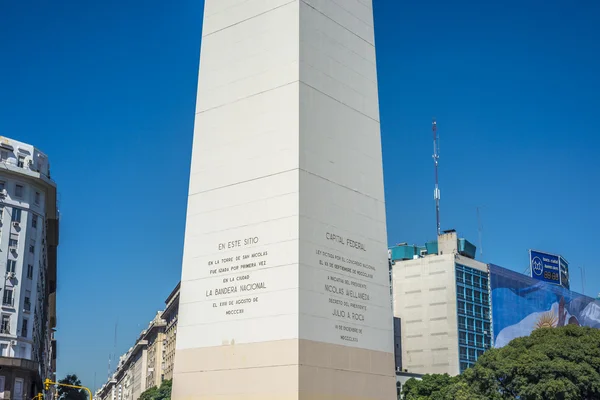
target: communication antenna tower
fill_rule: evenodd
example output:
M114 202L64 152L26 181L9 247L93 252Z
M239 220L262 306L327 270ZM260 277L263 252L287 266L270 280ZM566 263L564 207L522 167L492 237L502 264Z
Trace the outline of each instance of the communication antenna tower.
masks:
M435 168L435 184L434 197L436 205L436 211L437 235L439 236L441 232L440 227L440 194L438 176L439 152L439 137L437 131L437 127L436 120L434 117L432 121L433 144L434 148L434 152L433 156Z

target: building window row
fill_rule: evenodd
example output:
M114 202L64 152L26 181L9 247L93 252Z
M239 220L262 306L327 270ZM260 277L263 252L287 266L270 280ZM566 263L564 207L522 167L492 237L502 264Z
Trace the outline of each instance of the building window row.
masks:
M487 272L481 271L457 264L456 271L457 308L458 322L460 370L461 374L465 369L473 366L477 360L491 345L491 319L489 298L488 277Z
M15 186L14 196L19 198L23 198L25 189L23 185L16 183ZM41 194L39 191L35 191L33 200L36 205L40 205L41 203ZM4 181L0 181L0 193L4 195L6 195L6 184Z

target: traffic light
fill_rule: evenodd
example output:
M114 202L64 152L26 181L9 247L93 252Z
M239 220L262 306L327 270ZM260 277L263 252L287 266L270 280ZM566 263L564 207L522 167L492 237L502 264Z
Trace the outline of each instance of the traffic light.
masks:
M45 389L47 392L50 388L51 381L48 378L44 381Z

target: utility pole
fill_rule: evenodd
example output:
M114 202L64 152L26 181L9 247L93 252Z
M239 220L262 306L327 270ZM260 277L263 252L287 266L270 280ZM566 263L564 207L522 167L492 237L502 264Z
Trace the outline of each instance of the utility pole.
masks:
M438 175L439 155L439 137L437 133L437 125L435 117L432 121L432 126L433 140L434 152L433 156L435 169L435 182L434 197L436 205L436 219L437 235L439 236L441 232L440 225L440 200L439 179Z

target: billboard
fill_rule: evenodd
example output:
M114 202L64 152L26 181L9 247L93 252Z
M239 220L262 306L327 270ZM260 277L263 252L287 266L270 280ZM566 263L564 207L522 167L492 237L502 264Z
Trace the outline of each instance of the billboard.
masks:
M561 274L564 268L567 287L568 287L567 269L566 260L560 256L535 250L529 250L530 258L530 265L531 277L535 279L559 285L561 284ZM561 261L566 265L562 268Z
M571 291L559 285L530 277L501 267L490 264L490 283L492 303L492 319L493 325L494 347L503 347L514 338L527 336L534 330L540 328L552 328L572 324L591 327L600 329L600 301Z

